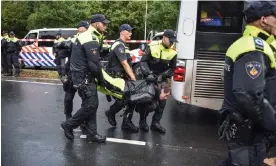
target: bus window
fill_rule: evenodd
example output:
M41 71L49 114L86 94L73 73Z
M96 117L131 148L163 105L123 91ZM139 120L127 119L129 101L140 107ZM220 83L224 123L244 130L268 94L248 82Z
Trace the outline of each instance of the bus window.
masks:
M39 34L39 39L55 39L56 37L56 33L57 35L58 31L41 31ZM39 41L38 44L39 47L53 47L53 45L54 41Z
M208 32L215 32L234 33L241 33L242 31L243 15L243 3L245 2L237 1L200 1L198 4L198 16L197 31Z

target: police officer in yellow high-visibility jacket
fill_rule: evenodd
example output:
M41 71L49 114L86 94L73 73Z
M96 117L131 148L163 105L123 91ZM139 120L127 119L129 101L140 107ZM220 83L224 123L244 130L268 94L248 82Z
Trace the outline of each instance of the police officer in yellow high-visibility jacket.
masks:
M11 36L8 38L7 49L7 53L8 71L8 76L12 76L13 74L12 70L12 66L14 66L15 70L15 77L18 77L20 73L19 60L19 54L21 50L21 45L19 40L15 36L15 34L12 30L9 35Z
M106 138L105 136L102 136L97 133L97 118L96 114L98 107L99 102L98 97L97 89L95 80L97 80L98 84L105 88L102 71L99 59L100 46L97 38L94 34L90 27L88 30L78 35L78 36L73 45L71 56L70 69L72 76L73 83L78 90L78 93L82 100L81 108L69 119L61 125L64 130L65 136L70 139L74 139L73 130L82 124L82 123L87 122L87 127L86 125L87 133L87 142L105 142ZM103 15L99 17L91 16L91 24L97 24L99 32L105 31L106 25L111 21L107 20Z
M220 110L222 123L219 129L219 134L221 138L225 138L229 141L228 148L228 159L219 165L233 165L252 166L263 165L266 149L264 141L265 132L270 131L276 131L276 123L275 112L270 103L265 96L264 91L269 78L275 74L275 57L270 45L274 40L273 32L275 33L274 25L276 25L276 6L275 2L269 1L250 1L244 12L246 17L245 17L248 24L244 32L244 35L232 44L227 51L225 60L224 81L224 101L222 109Z
M7 47L7 43L9 38L8 33L7 31L3 31L2 33L1 40L1 58L2 72L5 76L8 75L8 71L7 56L7 51L6 53Z
M145 50L145 55L141 58L141 63L145 62L148 64L150 71L154 74L159 75L158 82L159 82L163 85L167 83L167 79L171 77L173 74L174 70L176 66L177 51L173 49L173 45L176 41L177 43L176 37L176 33L172 30L168 29L170 30L165 30L163 36L162 40L154 42L151 42ZM155 111L155 112L152 118L151 129L161 133L165 133L167 131L160 124L160 120L161 120L166 103L166 100L161 100L163 101L159 101L159 107L153 111ZM140 120L139 125L142 130L147 131L149 130L149 128L146 121L146 117L148 116L148 112L147 111L142 108L144 107L137 106L136 111L140 113Z

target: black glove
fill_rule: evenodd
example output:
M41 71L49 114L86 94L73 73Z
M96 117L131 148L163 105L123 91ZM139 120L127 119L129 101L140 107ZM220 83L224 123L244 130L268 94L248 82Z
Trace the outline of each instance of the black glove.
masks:
M218 133L219 139L224 139L225 137L228 141L231 140L231 136L230 123L230 117L229 114L220 126L218 130Z
M146 81L149 83L157 81L156 80L155 81L156 77L155 78L153 74L151 74L147 76Z
M157 78L157 81L158 83L162 82L164 78L163 79L163 75L159 75Z

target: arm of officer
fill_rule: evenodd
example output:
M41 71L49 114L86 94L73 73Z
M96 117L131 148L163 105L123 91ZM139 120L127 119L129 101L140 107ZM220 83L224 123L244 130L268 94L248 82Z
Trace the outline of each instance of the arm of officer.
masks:
M127 56L125 54L125 49L124 45L120 44L118 46L114 48L114 51L118 59L121 63L124 69L131 79L132 80L136 80L135 76L132 70L127 61Z
M89 69L92 74L97 78L100 84L103 84L104 82L104 80L101 69L100 63L99 59L100 61L99 47L98 43L95 41L90 41L83 44L83 45L87 58Z
M254 122L260 125L265 129L270 130L276 130L276 123L274 111L270 104L264 97L263 91L265 87L266 79L265 77L269 68L269 62L267 56L262 53L258 51L254 51L246 54L236 61L234 65L233 74L233 92L236 99L240 107L244 109L246 115Z
M176 63L177 59L176 61L177 57L176 59L177 55L171 60L169 69L168 69L161 74L164 76L161 76L165 79L168 78L172 76L174 71L176 67Z

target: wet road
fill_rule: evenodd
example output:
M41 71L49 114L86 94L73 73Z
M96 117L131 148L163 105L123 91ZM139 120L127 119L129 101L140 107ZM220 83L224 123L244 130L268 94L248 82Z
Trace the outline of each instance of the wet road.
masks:
M108 123L104 113L112 103L108 103L104 95L99 94L100 105L97 113L98 117L98 133L106 135L110 138L116 138L128 140L135 140L145 142L147 145L139 145L111 142L107 142L104 144L91 143L91 144L86 143L84 139L80 138L81 134L79 130L74 131L75 137L74 142L66 139L63 132L60 128L60 124L65 118L63 111L63 101L64 93L61 85L49 84L43 84L29 83L25 80L21 82L13 82L1 81L2 112L1 121L2 128L1 137L2 164L8 166L21 165L19 166L69 165L122 166L147 165L156 166L160 165L209 166L215 165L218 161L223 159L226 155L226 147L224 142L217 140L216 133L216 112L211 110L206 110L186 105L179 106L172 98L169 98L161 123L167 130L167 134L160 134L151 131L147 133L141 132L132 134L123 132L120 127L122 120L118 113L116 118L118 123L117 128L112 128ZM74 101L74 111L80 107L80 99L77 94ZM133 118L134 124L138 124L139 116L136 112ZM152 114L147 118L150 125Z

